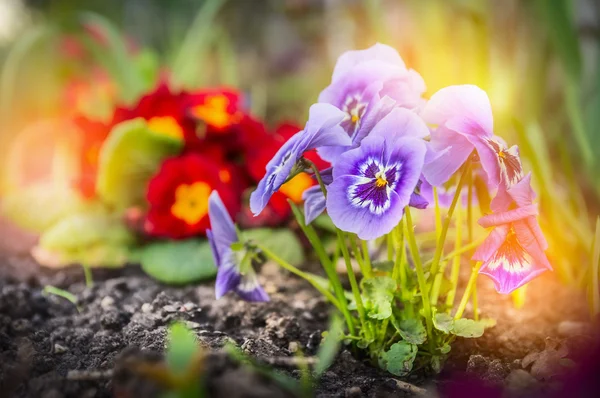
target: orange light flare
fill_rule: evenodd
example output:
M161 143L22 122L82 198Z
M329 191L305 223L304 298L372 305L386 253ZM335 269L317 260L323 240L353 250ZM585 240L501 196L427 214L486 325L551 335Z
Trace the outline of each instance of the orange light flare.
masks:
M4 165L3 184L0 192L4 194L18 191L33 185L41 185L53 190L70 190L79 173L79 161L81 146L81 136L77 128L70 120L62 118L56 118L39 121L28 125L11 140Z

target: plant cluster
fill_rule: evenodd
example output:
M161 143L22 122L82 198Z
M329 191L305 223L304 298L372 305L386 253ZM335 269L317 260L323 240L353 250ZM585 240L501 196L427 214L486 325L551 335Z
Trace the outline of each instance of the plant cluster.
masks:
M86 268L93 266L122 266L129 262L140 262L145 271L163 282L184 283L212 277L216 272L205 236L209 226L208 197L212 191L218 191L229 212L236 215L240 225L253 229L254 236L289 242L287 259L297 261L303 255L299 242L290 231L272 229L286 223L292 215L287 200L300 204L304 190L317 184L307 173L299 173L271 197L261 217L253 217L245 199L260 180L271 157L301 128L290 122L284 122L271 129L260 118L253 116L242 93L231 87L211 87L182 88L175 69L166 69L134 91L140 93L127 102L125 93L116 93L118 77L107 73L113 66L107 64L94 67L88 81L73 78L65 88L64 94L67 111L56 118L35 122L14 138L9 161L13 186L3 200L2 211L20 225L40 234L39 244L32 252L41 264L56 267L80 263ZM84 37L108 54L116 33L101 19L92 17L86 25L89 36ZM84 45L68 35L61 40L63 50L83 63L87 62ZM144 66L136 61L144 55L128 49L127 58L135 65L124 78L129 82L144 80ZM306 155L322 168L330 166L313 151Z
M267 164L265 174L250 198L250 209L258 217L282 186L300 173L310 173L319 184L304 190L304 214L290 201L298 223L315 251L327 276L323 279L294 267L261 242L238 232L219 193L211 193L208 208L211 224L208 236L217 265L216 296L234 291L245 300L264 301L269 297L261 287L253 267L266 257L311 283L344 316L347 333L343 340L359 349L376 364L396 375L405 375L417 365L439 369L455 337L478 338L493 321L479 318L475 290L478 274L485 274L493 280L498 293L508 294L552 267L545 254L547 244L538 225L530 174L524 174L517 146L508 147L502 138L494 134L491 106L486 93L475 86L453 86L442 89L426 100L421 98L426 86L417 72L406 68L399 54L389 46L377 44L369 49L344 53L337 61L330 85L322 91L318 103L311 107L305 128L285 143ZM434 209L436 243L431 254L421 249L422 241L415 230L417 214L430 206ZM311 224L325 210L330 218L338 241L331 256ZM458 287L462 254L469 255L470 276L460 299ZM322 170L303 154L314 149L333 167ZM484 240L474 240L474 212L483 213L477 222L490 232ZM346 291L336 267L339 258L344 264L350 291ZM454 250L446 254L447 240L451 226L454 234ZM463 317L471 296L473 320ZM447 215L442 218L442 208L447 208Z

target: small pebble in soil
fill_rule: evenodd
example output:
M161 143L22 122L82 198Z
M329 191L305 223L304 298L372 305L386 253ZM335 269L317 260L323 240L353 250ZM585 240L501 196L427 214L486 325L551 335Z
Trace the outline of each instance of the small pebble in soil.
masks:
M110 296L105 296L101 301L100 306L101 304L102 309L103 309L106 311L110 309L114 306L115 300Z
M60 344L56 343L55 343L53 348L53 352L56 354L62 354L68 351L68 348Z
M141 311L144 313L151 313L153 311L153 307L152 304L148 303L143 303L141 307Z
M345 390L345 392L344 396L347 398L358 398L363 396L363 394L362 390L358 387L354 386L356 387L352 387Z

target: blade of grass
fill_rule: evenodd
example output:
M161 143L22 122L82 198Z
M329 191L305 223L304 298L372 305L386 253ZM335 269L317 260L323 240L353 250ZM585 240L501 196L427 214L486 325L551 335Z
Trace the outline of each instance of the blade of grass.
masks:
M197 83L197 79L199 74L197 69L201 62L212 36L211 31L215 17L225 3L225 0L206 0L198 12L186 34L172 64L172 80L174 84L180 88L193 88Z
M122 99L127 103L134 101L145 89L144 79L140 74L130 56L124 36L111 21L101 15L90 12L84 12L80 14L80 19L83 25L89 28L100 31L106 41L103 44L90 38L85 41L96 60L107 69L120 86Z
M591 270L590 281L592 289L591 288L590 309L592 316L594 316L600 313L600 276L599 272L600 262L600 217L598 217L596 221L596 227L591 260Z

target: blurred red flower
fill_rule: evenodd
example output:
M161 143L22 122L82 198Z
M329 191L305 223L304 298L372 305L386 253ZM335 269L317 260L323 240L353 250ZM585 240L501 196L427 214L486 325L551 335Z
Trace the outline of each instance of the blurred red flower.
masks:
M110 126L101 122L91 120L82 116L74 118L74 122L81 133L81 148L79 154L79 174L74 182L74 186L84 198L90 199L95 196L95 192L96 178L98 170L98 164L100 149L110 130Z
M300 203L302 199L302 193L317 182L307 173L301 173L282 186L278 192L272 196L267 208L258 217L254 218L248 208L244 208L240 217L242 223L248 226L267 225L277 225L290 216L291 210L286 199L290 199L295 203ZM251 143L245 146L247 170L253 182L257 183L264 175L267 164L283 144L302 128L293 123L286 122L280 124L271 135L265 132L261 137L255 137ZM315 151L309 151L303 155L315 163L319 169L325 169L331 165L322 160Z
M229 211L234 215L239 209L239 196L231 189L232 185L227 183L227 170L211 160L198 154L190 153L178 157L167 159L162 165L160 170L149 182L147 196L149 207L144 228L146 233L153 236L178 239L204 234L209 226L208 209L208 197L213 190L217 190L219 194Z
M189 94L186 100L186 104L189 114L197 120L203 122L206 126L206 134L229 134L231 131L231 127L239 123L245 115L242 111L241 94L237 91L233 89L225 87L213 88L196 91Z

